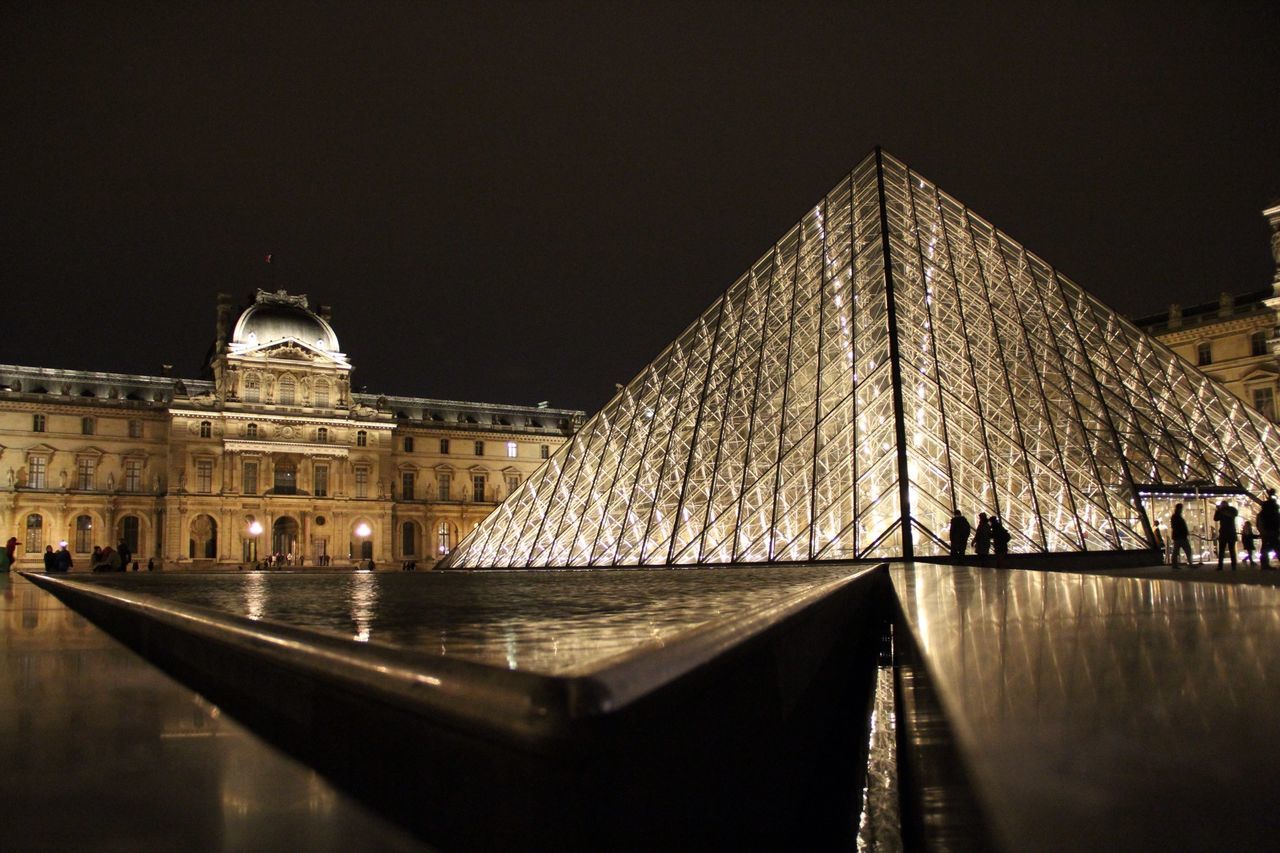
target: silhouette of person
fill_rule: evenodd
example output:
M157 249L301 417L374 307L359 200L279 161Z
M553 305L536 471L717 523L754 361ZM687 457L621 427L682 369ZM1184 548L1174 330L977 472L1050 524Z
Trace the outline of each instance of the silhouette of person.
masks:
M1271 570L1270 559L1272 555L1280 551L1280 507L1276 500L1276 490L1272 488L1267 490L1267 498L1263 503L1257 518L1261 549L1260 560L1262 570Z
M1253 554L1256 543L1256 536L1252 522L1245 519L1241 532L1241 542L1245 555L1242 562L1248 563L1251 567L1256 567Z
M973 542L975 551L982 565L986 565L991 546L991 526L986 513L979 513L978 520Z
M1217 537L1218 547L1218 560L1217 571L1223 571L1224 552L1229 549L1231 558L1231 570L1237 570L1237 561L1236 542L1237 538L1236 525L1236 519L1238 512L1226 501L1221 501L1218 506L1212 519L1219 524Z
M1183 503L1177 503L1169 520L1170 529L1173 546L1172 551L1172 568L1177 571L1179 550L1185 552L1188 569L1193 564L1192 549L1191 551L1189 528L1183 515Z
M954 559L959 559L964 557L971 530L971 524L958 508L954 512L950 526L950 556Z
M1001 567L1008 552L1008 547L1011 539L1011 535L998 516L993 515L990 520L991 535L995 558L996 567Z

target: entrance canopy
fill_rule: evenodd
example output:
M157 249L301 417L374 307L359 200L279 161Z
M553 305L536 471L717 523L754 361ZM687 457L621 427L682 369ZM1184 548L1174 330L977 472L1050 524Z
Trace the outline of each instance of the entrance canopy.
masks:
M943 555L952 508L999 515L1013 536L1010 551L1026 553L1153 548L1152 520L1137 487L1203 481L1256 497L1279 480L1276 426L1026 249L893 157L878 150L865 159L469 536L443 564L453 567L728 564Z

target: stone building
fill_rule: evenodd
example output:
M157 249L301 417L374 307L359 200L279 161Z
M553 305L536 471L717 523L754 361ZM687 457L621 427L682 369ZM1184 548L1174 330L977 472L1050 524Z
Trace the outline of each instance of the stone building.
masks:
M149 558L167 569L250 565L272 554L291 556L294 565L352 565L365 558L386 569L413 559L423 568L433 565L569 437L584 418L580 411L352 392L351 363L340 347L325 306L312 311L305 296L260 291L237 316L229 296L218 297L216 336L206 378L192 379L0 365L0 533L18 538L19 567L40 567L45 546L66 541L78 570L88 570L91 548L127 541L144 569Z
M1136 319L1135 324L1167 345L1182 357L1225 385L1230 391L1274 421L1280 420L1277 398L1280 393L1280 356L1275 345L1280 322L1280 203L1263 210L1271 229L1271 248L1277 271L1270 286L1241 294L1221 293L1216 301L1185 307L1172 303L1167 311Z

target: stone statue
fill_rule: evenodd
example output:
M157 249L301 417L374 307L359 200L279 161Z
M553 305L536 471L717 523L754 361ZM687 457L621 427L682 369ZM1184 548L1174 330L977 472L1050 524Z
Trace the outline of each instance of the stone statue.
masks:
M1280 222L1278 222L1273 230L1271 237L1271 248L1274 260L1280 272Z
M59 488L63 489L67 489L67 471L64 469L59 472Z
M7 482L8 488L12 490L15 485L15 472L12 466L8 468L7 477Z
M153 475L153 492L158 494L160 491L160 479L158 475Z
M107 487L108 491L115 492L115 485L114 472L109 472L107 479Z
M186 477L185 470L179 473L178 484L179 491L185 491L186 485Z

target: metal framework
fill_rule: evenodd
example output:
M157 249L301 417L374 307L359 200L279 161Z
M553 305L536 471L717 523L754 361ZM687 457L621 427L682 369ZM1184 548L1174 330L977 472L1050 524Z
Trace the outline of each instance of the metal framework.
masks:
M1261 497L1267 483L1280 484L1275 425L902 163L877 148L463 542L445 563L453 567L731 564L943 555L951 509L999 514L1012 535L1011 552L1035 552L1150 548L1152 529L1137 488L1206 481Z

